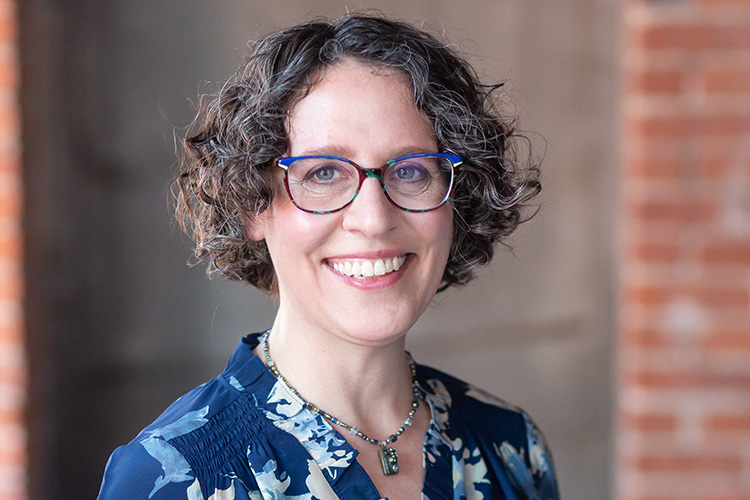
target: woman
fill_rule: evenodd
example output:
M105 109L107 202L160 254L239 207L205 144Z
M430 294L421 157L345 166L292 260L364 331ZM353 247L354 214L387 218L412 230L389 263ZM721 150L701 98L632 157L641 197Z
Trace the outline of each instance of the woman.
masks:
M216 96L204 102L187 145L176 187L178 213L197 243L197 257L228 278L245 281L278 298L278 313L270 330L244 337L222 375L182 397L131 443L114 451L105 474L99 499L379 499L558 499L557 487L548 451L530 418L520 410L441 372L415 364L404 348L406 334L439 290L470 281L473 268L491 260L494 245L520 223L522 205L539 190L537 169L512 157L512 126L493 112L491 94L497 87L480 86L470 66L449 47L412 26L376 17L350 16L333 22L317 21L285 30L256 43L246 61Z

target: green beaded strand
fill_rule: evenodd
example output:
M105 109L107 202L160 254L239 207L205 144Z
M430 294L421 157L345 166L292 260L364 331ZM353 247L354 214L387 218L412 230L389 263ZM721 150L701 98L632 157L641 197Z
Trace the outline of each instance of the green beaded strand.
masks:
M357 427L351 426L306 400L286 379L279 371L270 355L268 341L270 331L266 331L261 338L262 347L267 366L276 378L280 381L297 397L302 401L305 407L310 411L321 416L329 421L346 429L353 435L361 438L365 441L372 444L381 446L382 450L386 450L389 444L397 441L399 436L409 427L413 424L413 418L419 406L420 395L416 378L416 368L415 363L407 352L412 379L413 398L410 410L407 417L402 426L385 440L381 441L370 437L360 431ZM392 462L397 465L397 458L393 449L389 449L388 453L392 453ZM389 473L384 470L387 475L398 473L398 466L395 464L395 470ZM386 453L386 457L391 456Z

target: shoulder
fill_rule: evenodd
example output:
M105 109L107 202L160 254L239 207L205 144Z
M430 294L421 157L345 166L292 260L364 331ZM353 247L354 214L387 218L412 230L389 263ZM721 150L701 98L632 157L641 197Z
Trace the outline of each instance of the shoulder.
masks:
M526 411L473 385L433 368L418 366L418 378L433 407L434 416L447 438L454 443L461 443L462 447L477 447L484 450L485 454L499 457L502 468L517 492L535 491L540 499L558 499L556 478L551 454L542 433Z
M98 500L165 500L191 498L187 493L197 486L189 465L183 456L164 440L154 439L140 443L132 442L115 450L108 461L102 482Z
M179 450L172 445L170 441L179 436L188 434L209 422L209 413L215 413L234 399L231 391L221 379L217 377L185 394L169 406L155 421L145 428L128 444L117 448L110 457L106 467L99 496L99 500L185 498L186 491L195 480L189 463Z
M450 413L451 419L480 421L488 419L499 419L525 427L525 420L529 417L524 410L471 384L436 369L418 364L418 380L427 393L431 396L431 400L437 400Z
M236 447L240 442L230 439L243 431L247 437L254 434L247 428L262 420L251 396L238 389L223 377L219 376L187 393L172 404L151 424L145 428L129 443L116 449L111 456L107 464L98 500L136 500L145 499L160 500L192 498L191 489L198 493L205 485L204 477L209 469L214 472L221 467L220 461L227 461L238 453Z
M241 448L265 435L268 427L273 425L264 418L257 400L264 399L269 383L264 381L265 367L251 351L257 342L257 335L251 335L240 341L225 369L220 375L187 393L175 401L152 423L141 431L130 443L115 450L107 464L99 496L100 500L140 499L169 500L176 498L201 498L197 494L212 487L225 489L234 485L225 485L218 478L227 467L237 467L245 453Z

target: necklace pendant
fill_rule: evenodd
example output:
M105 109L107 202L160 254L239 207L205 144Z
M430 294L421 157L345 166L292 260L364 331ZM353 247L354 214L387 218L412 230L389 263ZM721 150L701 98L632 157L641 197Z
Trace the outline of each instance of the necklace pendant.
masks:
M379 451L379 455L384 475L393 475L399 472L398 458L395 448L381 448Z

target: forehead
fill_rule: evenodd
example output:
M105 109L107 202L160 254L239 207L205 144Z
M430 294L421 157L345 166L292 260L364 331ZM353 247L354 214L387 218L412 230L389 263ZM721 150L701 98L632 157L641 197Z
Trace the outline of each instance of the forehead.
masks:
M433 125L416 106L412 86L408 76L397 70L347 60L318 72L308 94L292 107L287 124L290 151L292 155L309 154L312 149L335 145L341 148L356 151L366 150L370 147L384 147L388 149L411 148L435 151L436 143Z

